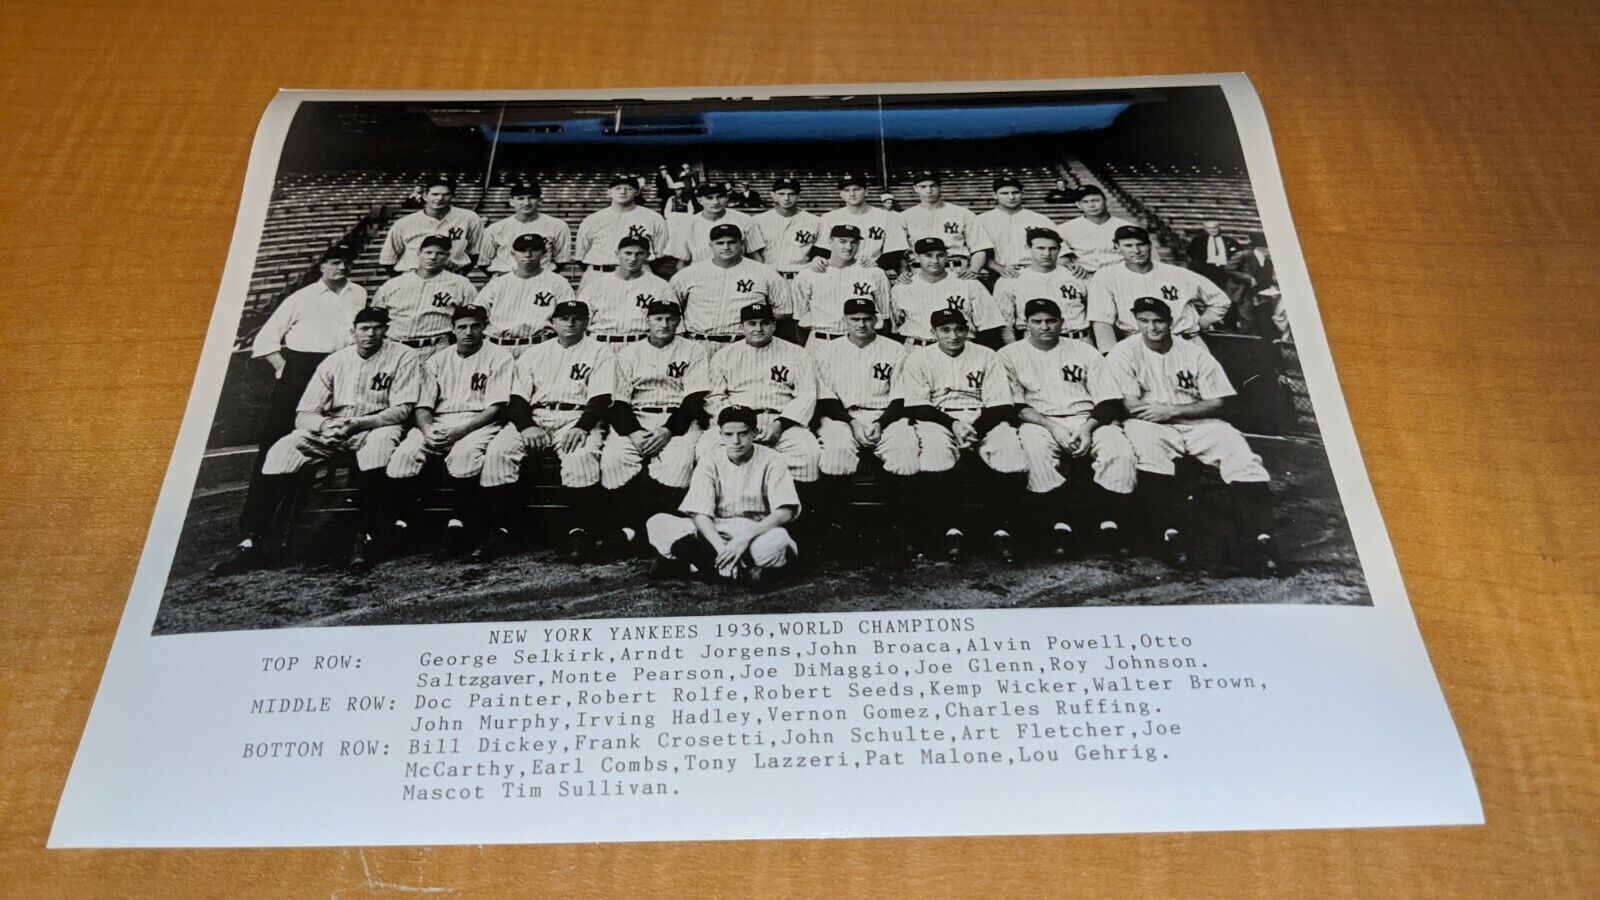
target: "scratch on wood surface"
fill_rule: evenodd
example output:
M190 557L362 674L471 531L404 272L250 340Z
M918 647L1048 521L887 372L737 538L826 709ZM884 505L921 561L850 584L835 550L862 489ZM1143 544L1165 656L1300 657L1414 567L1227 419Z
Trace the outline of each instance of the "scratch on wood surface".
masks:
M356 848L363 869L364 881L361 887L368 891L375 892L391 891L402 893L435 894L454 893L453 889L442 887L416 886L380 881L375 878L372 868L365 855L364 848ZM337 900L346 889L333 891L330 900Z

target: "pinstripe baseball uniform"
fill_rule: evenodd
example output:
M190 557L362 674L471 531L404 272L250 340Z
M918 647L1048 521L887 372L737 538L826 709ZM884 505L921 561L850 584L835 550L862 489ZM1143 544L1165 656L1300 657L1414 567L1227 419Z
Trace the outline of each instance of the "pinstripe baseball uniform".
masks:
M900 213L905 225L910 245L914 246L917 240L927 237L941 238L951 257L969 257L978 252L994 249L993 241L979 224L977 216L966 207L943 201L931 209L920 203Z
M617 336L643 336L647 329L647 308L652 301L672 299L673 295L669 283L644 268L636 278L628 279L622 278L620 272L605 273L585 284L578 298L588 305L591 315L588 331L592 335Z
M997 305L1020 332L1025 325L1024 309L1027 299L1046 298L1054 300L1062 310L1062 335L1087 339L1089 326L1087 314L1088 281L1077 276L1067 269L1055 268L1041 273L1030 265L1014 278L999 278L995 285L994 297Z
M1055 230L1056 226L1047 216L1032 210L1022 209L1009 213L998 207L976 215L977 222L994 246L995 263L1016 267L1027 267L1031 262L1031 255L1025 234L1028 228Z
M646 523L647 540L664 558L673 558L672 547L679 540L697 533L692 515L710 516L719 535L726 540L747 533L776 508L791 506L797 519L802 508L797 489L780 453L761 445L754 446L752 456L742 464L734 463L720 443L696 462L689 489L679 507L683 515L657 514ZM777 527L752 540L747 554L756 568L781 567L798 554L798 548L786 528ZM742 559L718 572L726 578L736 578L747 564Z
M643 430L652 430L666 425L672 413L689 394L709 392L708 354L703 344L679 336L658 348L646 340L626 345L617 355L614 402L629 404ZM667 487L682 488L688 484L702 430L692 422L684 434L671 436L664 448L647 462L650 477ZM601 455L601 484L608 489L617 489L632 480L647 464L630 438L613 429L608 432Z
M619 240L631 235L648 238L653 258L668 252L670 239L666 220L658 213L640 205L624 212L609 206L590 214L581 222L577 232L574 256L586 266L615 266Z
M819 399L837 399L855 421L876 424L894 399L894 380L908 349L893 340L879 336L860 348L847 337L821 343L808 349L816 359L819 373ZM849 475L858 470L860 446L848 422L824 417L816 430L821 449L820 468L824 475ZM917 473L918 443L912 423L902 418L884 427L873 450L890 474L909 475Z
M419 400L425 379L417 352L394 341L385 340L374 354L363 359L353 345L332 353L318 366L297 407L297 429L276 442L269 450L261 471L266 475L295 473L314 461L332 459L353 453L359 470L366 471L384 468L400 441L403 425L413 405ZM393 421L336 442L322 438L315 427L322 418L354 418L386 413Z
M524 277L512 271L495 276L485 287L478 299L479 303L489 310L490 319L485 329L486 339L496 343L506 343L514 356L520 356L527 345L513 342L535 337L545 330L555 304L574 299L574 293L567 279L549 268L542 268L539 273L530 277Z
M1132 303L1143 296L1164 300L1173 314L1172 334L1193 339L1200 331L1199 318L1205 312L1213 312L1220 318L1232 303L1227 295L1205 277L1188 269L1153 260L1150 272L1140 274L1129 270L1124 261L1108 266L1095 273L1089 284L1087 312L1089 321L1111 324L1121 333L1131 334L1139 328L1132 314Z
M995 351L969 341L958 356L951 357L935 344L911 351L903 363L896 386L897 395L908 406L932 406L956 419L972 423L984 407L1014 404L1007 378L995 366ZM918 472L946 472L953 468L962 449L950 429L937 423L917 421L915 425L919 447ZM993 470L1007 475L1025 471L1025 459L1014 425L1003 423L990 430L979 443L979 457Z
M752 217L752 221L760 232L766 249L763 258L766 263L787 276L792 276L808 263L810 250L821 239L820 217L798 208L793 215L785 217L775 209L769 209Z
M610 347L586 336L569 347L562 347L557 340L547 340L530 348L517 359L513 370L511 394L525 398L532 408L534 423L549 432L558 442L563 432L578 422L585 405L593 398L614 393L615 355ZM487 453L480 482L485 488L514 484L519 479L521 463L528 453L525 439L514 423L507 423L492 440ZM600 455L605 428L596 426L577 449L569 453L555 452L559 458L561 483L567 487L589 487L598 483L600 476Z
M1105 223L1095 224L1085 217L1081 216L1063 221L1057 228L1063 239L1063 255L1069 253L1075 256L1079 265L1093 273L1104 267L1122 262L1122 258L1115 245L1112 237L1118 228L1135 224L1115 216L1109 216Z
M456 346L435 354L423 366L427 378L416 406L433 410L435 426L454 427L470 420L494 404L504 405L509 400L514 362L508 350L485 342L470 356L462 356ZM456 440L445 453L446 470L452 478L475 478L480 475L489 443L504 425L497 421L476 429ZM398 479L416 477L422 470L430 452L426 447L424 431L412 426L388 462L387 476Z
M379 261L384 266L400 270L414 269L418 263L417 251L422 240L431 235L447 236L451 241L452 249L448 262L452 267L459 268L469 265L472 257L480 252L484 231L481 218L475 212L453 205L441 219L434 219L420 209L403 216L394 223L380 252Z
M813 335L808 341L808 347L817 343L816 332L842 336L846 329L843 319L844 302L853 297L867 297L873 300L882 320L890 322L892 327L901 319L894 306L889 280L882 269L854 263L843 267L829 266L821 273L803 269L795 278L792 285L794 314L798 325L812 330Z
M510 250L515 239L525 234L535 234L545 238L547 249L544 258L545 265L559 265L572 261L572 231L563 219L540 213L537 217L525 222L512 216L501 219L484 229L480 259L487 261L487 269L492 273L510 272L516 267Z
M818 479L820 447L809 428L818 395L817 377L814 360L805 350L790 342L774 337L766 346L755 347L743 341L730 344L712 356L708 368L707 410L713 420L724 407L736 405L750 407L759 412L759 429L765 429L776 416L793 423L783 431L774 447L785 459L796 481L811 482ZM720 432L709 430L701 440L696 455L701 456L713 452L721 438Z
M1000 370L1009 378L1014 398L1039 414L1074 429L1084 422L1097 402L1120 399L1123 395L1100 353L1092 346L1080 340L1062 339L1048 351L1035 346L1027 339L1006 346L996 355ZM1094 429L1089 442L1095 483L1114 493L1132 493L1136 482L1136 461L1127 437L1117 425L1107 424ZM1058 469L1063 448L1048 430L1035 423L1023 422L1016 429L1028 462L1028 490L1039 494L1057 489L1066 482Z
M1232 397L1236 393L1219 363L1200 343L1175 340L1165 355L1149 348L1139 334L1120 341L1106 357L1107 367L1121 395L1156 403L1186 405L1197 401ZM1242 434L1230 424L1217 418L1193 419L1155 423L1129 417L1122 425L1136 456L1139 470L1159 475L1172 475L1177 456L1192 455L1204 464L1218 468L1225 483L1264 482L1270 480L1259 455L1255 454Z
M703 212L685 216L678 220L677 227L673 234L674 242L668 254L684 261L709 261L713 255L710 232L713 227L723 224L731 224L739 228L743 238L745 255L750 255L766 249L766 242L762 233L747 213L728 208L720 218L708 219Z
M464 276L445 270L427 278L412 270L386 280L373 295L370 306L388 309L391 317L388 339L400 342L437 339L431 347L445 346L442 338L451 332L450 315L457 306L473 304L479 292Z
M780 317L790 315L792 306L788 281L768 265L743 257L736 265L725 267L709 260L688 266L675 274L670 283L675 299L683 305L684 313L683 329L689 335L738 335L740 331L740 311L746 304L768 301Z
M849 207L839 207L823 215L819 221L817 245L827 250L828 236L833 226L843 224L856 226L862 233L856 264L865 267L874 267L879 257L886 253L903 252L909 249L904 222L897 213L873 206L863 206L858 214Z
M1001 314L994 298L979 281L962 279L947 274L937 281L928 280L920 270L908 283L892 285L893 307L904 316L898 332L918 345L931 344L935 338L928 319L934 311L947 308L958 309L963 313L973 334L1010 324Z

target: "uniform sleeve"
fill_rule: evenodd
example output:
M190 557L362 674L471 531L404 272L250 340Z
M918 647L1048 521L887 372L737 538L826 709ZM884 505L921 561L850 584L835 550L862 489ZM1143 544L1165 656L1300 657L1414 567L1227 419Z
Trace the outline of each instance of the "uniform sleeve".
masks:
M395 376L389 391L389 403L391 407L407 404L416 404L421 398L424 386L431 380L424 372L416 354L410 352L396 367Z
M555 264L564 264L572 261L572 233L570 227L563 220L555 220L561 226L555 230L551 251L551 258Z
M480 245L480 252L479 263L486 266L494 261L500 253L500 248L496 236L498 228L502 219L484 229Z
M790 282L774 269L768 267L766 272L767 292L776 314L782 317L795 316L794 303L791 295Z
M1202 315L1213 313L1218 317L1225 315L1231 305L1231 300L1225 292L1203 275L1191 271L1190 273L1195 285L1196 295L1200 308L1198 312Z
M667 224L663 217L656 215L651 223L651 236L653 255L657 257L667 255L673 255L669 252L671 237Z
M1011 324L1011 320L1002 318L999 308L990 292L978 281L970 280L962 283L967 285L969 301L973 311L973 324L975 331L981 332Z
M909 250L907 226L903 216L896 213L886 211L887 225L881 255Z
M691 476L689 487L679 506L679 511L687 515L698 515L715 516L718 492L713 461L707 457L697 462Z
M466 232L466 251L469 255L478 256L482 251L484 243L484 226L482 218L473 212L468 221Z
M463 277L461 293L462 297L462 305L472 305L478 296L478 289L467 279Z
M795 383L794 396L780 412L780 416L803 427L808 427L814 414L818 395L818 377L814 361L809 354L797 348L793 356L795 371Z
M594 240L594 234L593 215L583 218L578 229L576 239L576 245L574 249L575 257L579 262L586 259Z
M296 408L297 413L320 413L330 408L333 395L333 366L329 364L336 358L330 355L319 365L308 383Z
M788 466L778 457L765 467L763 474L763 493L770 512L784 506L793 507L797 519L801 509L801 502Z
M656 255L670 256L687 263L693 261L692 245L693 224L689 215L674 215L667 219L667 243Z
M709 359L706 367L707 377L707 388L706 409L714 421L716 416L727 403L729 395L727 366L725 358L730 354L726 350Z
M694 343L691 358L683 379L683 392L685 396L697 393L706 393L710 391L709 369L710 365L708 354L698 343Z
M476 302L492 313L500 290L497 286L502 276L494 275L478 295Z
M295 320L300 296L298 292L290 295L274 309L267 321L258 332L252 344L252 355L255 359L278 351L283 348L283 339Z
M893 394L894 399L902 400L906 406L932 405L932 385L925 366L915 354L907 356L896 376Z
M444 360L445 352L435 354L421 367L420 384L416 406L436 409L441 397L442 385L437 371L438 365Z
M405 250L404 240L400 233L400 222L398 221L390 228L380 255L379 261L381 265L392 267L404 256Z
M570 282L564 277L559 277L555 280L557 284L555 290L556 298L555 302L560 302L569 301L577 299L576 293L571 286ZM591 319L594 313L595 306L591 303L589 307Z
M1003 359L997 353L988 363L984 370L982 387L980 393L981 403L983 407L1005 406L1022 402L1020 392L1016 389L1014 373L1008 360Z
M761 230L752 217L746 222L744 240L746 254L759 252L767 248L766 242Z
M626 357L619 354L614 357L612 384L613 389L612 393L613 403L630 403L636 381L632 366Z
M1117 317L1115 303L1111 290L1110 269L1098 271L1091 279L1088 286L1087 316L1090 321L1113 325Z
M1220 364L1209 352L1201 351L1196 354L1198 361L1200 391L1202 399L1210 400L1231 397L1237 393Z
M500 360L491 368L485 393L485 402L491 405L508 403L513 382L515 365L512 357L508 353L501 356Z
M789 299L790 313L798 321L803 321L810 312L814 280L802 269L800 274L793 280L787 293Z
M976 216L970 216L965 223L965 237L970 252L974 254L985 251L993 251L994 247L993 241L986 230Z
M691 284L690 268L685 268L674 274L668 283L668 287L679 304L685 306L685 312L688 304Z
M389 281L385 281L375 292L370 302L370 306L377 308L389 308L392 296L396 289L393 287L394 279L390 279Z
M1008 279L1002 278L997 281L992 297L997 313L1003 318L1003 324L1014 324L1018 319L1018 310L1016 302L1016 290L1013 285L1016 279Z
M594 369L587 382L586 400L592 400L598 396L614 395L617 388L617 361L615 355L610 352L606 352L597 359Z
M1092 358L1088 366L1087 387L1092 399L1097 403L1108 400L1121 400L1126 394L1119 385L1108 361L1097 354L1090 354Z
M1137 365L1131 354L1123 349L1124 345L1119 344L1105 356L1106 372L1119 394L1125 397L1142 397L1145 393L1139 382Z
M535 389L534 379L529 358L532 354L524 353L522 357L517 358L513 365L511 376L510 391L512 395L528 399L533 398Z

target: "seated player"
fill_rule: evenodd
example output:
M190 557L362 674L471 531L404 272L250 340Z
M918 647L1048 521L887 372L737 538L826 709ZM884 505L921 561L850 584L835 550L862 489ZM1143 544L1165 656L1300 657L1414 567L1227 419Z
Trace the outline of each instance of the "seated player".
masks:
M556 305L549 320L557 336L530 348L516 360L506 415L509 421L490 442L480 480L491 529L474 558L494 558L505 551L520 497L517 487L523 460L531 453L555 452L560 464L560 480L569 495L575 518L569 533L572 556L582 559L592 552L591 528L601 515L600 460L604 431L603 424L613 391L616 357L609 346L595 341L585 333L590 311L582 301L567 301Z
M913 522L944 526L945 554L953 560L960 558L964 534L957 524L957 514L950 499L954 494L952 473L962 452L976 447L979 459L1002 480L999 493L986 503L996 552L1004 561L1013 558L1007 527L1007 497L1021 492L1020 476L1027 464L1014 424L1015 406L1006 375L995 367L995 351L969 341L970 329L960 310L946 309L933 312L929 321L938 343L910 352L902 366L895 395L905 404L904 416L914 421L918 444L918 488L910 493L915 505L905 513Z
M719 442L697 460L687 493L679 507L682 516L659 512L647 521L648 541L662 557L652 568L652 577L684 576L693 568L702 576L741 580L754 585L767 570L783 567L798 554L798 548L786 527L800 515L802 505L787 466L777 452L755 443L759 416L754 408L726 407L717 415Z
M489 314L482 306L457 306L451 315L455 342L454 347L433 355L424 365L427 380L416 407L412 427L388 462L387 473L401 499L396 525L403 528L414 509L420 488L419 475L429 460L442 460L452 482L455 507L446 527L445 554L455 556L466 549L467 521L477 528L483 524L478 501L478 483L489 444L501 429L501 416L509 400L514 362L509 350L485 343L484 332Z
M350 562L358 571L372 565L375 541L381 541L391 520L387 506L389 484L383 473L422 390L423 375L417 352L386 338L390 314L383 308L367 307L356 312L352 329L353 344L329 355L317 368L298 405L294 431L278 440L269 450L262 466L262 477L248 493L241 521L246 535L233 556L218 567L219 574L244 570L261 564L275 519L295 488L294 474L317 462L354 459L352 477L358 489L361 529L355 540Z
M709 367L707 409L713 416L731 405L754 408L758 416L756 443L775 449L788 465L795 481L806 484L818 481L820 448L809 427L817 401L817 378L813 358L795 344L774 337L776 325L773 307L765 302L746 305L739 314L744 337L713 355ZM716 432L708 432L700 441L696 457L712 452L720 439Z
M1082 340L1061 340L1061 310L1052 298L1034 298L1024 303L1027 338L1002 349L997 357L1019 406L1017 431L1028 465L1027 487L1032 507L1030 520L1050 522L1057 555L1064 554L1072 542L1074 521L1081 529L1095 522L1102 537L1112 538L1117 530L1115 495L1131 495L1136 485L1137 469L1134 454L1125 434L1115 423L1122 413L1122 394L1099 352ZM1091 462L1094 489L1080 479L1076 483L1062 476L1062 455Z
M1252 561L1262 572L1275 573L1281 568L1272 536L1273 512L1268 473L1243 436L1231 425L1215 416L1235 392L1217 360L1197 342L1173 340L1171 306L1162 300L1146 297L1133 301L1132 314L1141 332L1118 343L1105 360L1123 395L1128 417L1122 425L1137 458L1139 485L1171 561L1182 566L1189 561L1177 518L1175 460L1188 455L1217 470L1240 503L1244 528L1253 536Z

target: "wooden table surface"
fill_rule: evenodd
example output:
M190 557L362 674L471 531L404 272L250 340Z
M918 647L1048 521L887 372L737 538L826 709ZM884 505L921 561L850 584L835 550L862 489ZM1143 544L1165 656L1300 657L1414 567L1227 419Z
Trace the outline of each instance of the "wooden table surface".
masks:
M0 235L12 275L0 295L0 803L0 895L466 894L837 894L842 893L1091 894L1600 894L1600 604L1597 599L1600 288L1600 9L1591 3L1339 2L929 4L595 3L137 3L4 1L0 45ZM1271 121L1288 194L1357 432L1428 647L1483 792L1486 828L1098 837L248 851L48 851L42 846L111 643L178 426L225 258L256 119L275 88L541 88L1092 77L1239 70L1253 76Z

